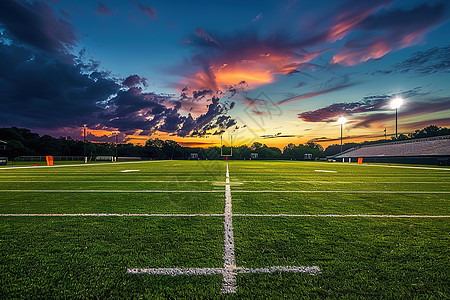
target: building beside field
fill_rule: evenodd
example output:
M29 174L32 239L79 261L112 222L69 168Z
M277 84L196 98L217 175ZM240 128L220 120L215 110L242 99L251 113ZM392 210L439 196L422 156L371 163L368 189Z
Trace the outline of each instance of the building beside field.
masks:
M426 138L398 141L376 145L369 145L353 148L336 155L332 157L338 161L346 161L350 160L355 162L362 157L364 162L381 163L396 163L419 164L450 165L450 135Z

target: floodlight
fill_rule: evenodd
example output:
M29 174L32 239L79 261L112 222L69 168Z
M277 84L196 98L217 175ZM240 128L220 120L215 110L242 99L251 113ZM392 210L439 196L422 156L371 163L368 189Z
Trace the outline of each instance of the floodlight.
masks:
M401 97L397 97L393 99L390 104L392 109L397 109L401 107L404 101Z
M345 124L347 120L345 117L340 117L338 120L338 124Z

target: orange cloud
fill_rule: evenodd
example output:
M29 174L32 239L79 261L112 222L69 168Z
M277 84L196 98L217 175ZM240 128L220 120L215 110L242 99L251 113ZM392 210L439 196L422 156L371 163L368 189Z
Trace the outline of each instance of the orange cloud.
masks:
M278 74L289 74L297 70L302 68L302 64L306 64L319 55L321 52L306 53L300 56L295 53L283 54L262 53L259 51L247 51L243 58L220 58L213 61L207 71L200 71L186 78L191 86L196 89L203 89L224 90L231 85L244 81L252 88L271 83L276 80L275 76ZM177 86L184 86L183 83Z

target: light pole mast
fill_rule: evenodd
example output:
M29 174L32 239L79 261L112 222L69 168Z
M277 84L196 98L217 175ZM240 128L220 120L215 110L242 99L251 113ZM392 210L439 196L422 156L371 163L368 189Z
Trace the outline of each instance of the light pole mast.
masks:
M391 102L391 108L394 109L395 109L396 116L395 125L395 135L397 139L398 137L398 107L399 109L402 105L404 101L401 97L395 97Z
M115 141L116 159L115 159L117 162L118 158L118 132L116 134Z
M84 157L85 163L87 162L86 155L86 132L87 128L86 126L88 125L84 124L83 129L83 135L84 139L83 140L84 144L83 145L84 150L83 154L84 152Z
M340 151L342 154L343 150L343 136L342 138L343 130L343 125L346 121L347 119L345 117L341 117L338 119L338 123L340 124L341 142L341 151Z

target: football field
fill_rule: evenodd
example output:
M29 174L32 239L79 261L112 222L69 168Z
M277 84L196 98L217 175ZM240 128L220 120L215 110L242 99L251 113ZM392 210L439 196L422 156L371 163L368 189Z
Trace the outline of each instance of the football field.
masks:
M450 298L449 280L450 212L450 168L283 161L155 161L140 162L21 168L0 168L0 298L200 298L404 298Z

